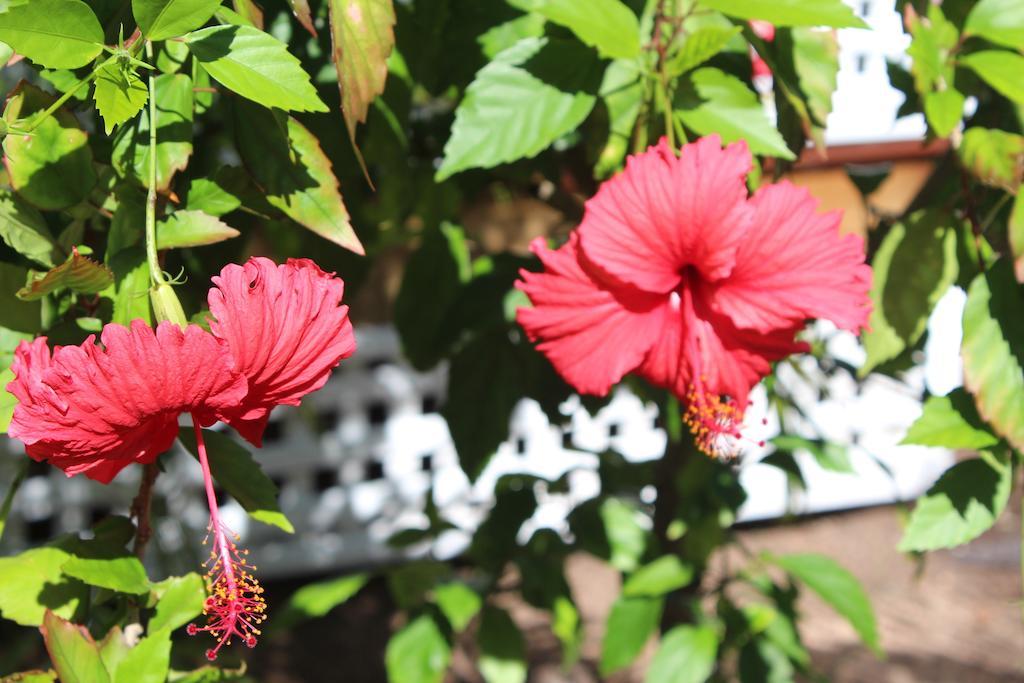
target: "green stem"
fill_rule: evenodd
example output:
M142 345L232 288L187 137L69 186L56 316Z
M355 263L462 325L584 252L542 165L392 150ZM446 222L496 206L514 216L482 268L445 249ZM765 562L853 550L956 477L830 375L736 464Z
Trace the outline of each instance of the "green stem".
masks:
M675 129L673 123L673 114L671 105L669 100L667 84L663 73L659 80L657 90L659 97L664 119L665 135L671 148L676 151Z
M149 135L149 154L148 187L145 218L146 250L151 280L154 286L166 283L157 253L156 228L157 180L157 153L156 92L154 72L150 71L148 75ZM152 43L147 41L146 46L147 59L152 60L153 56Z

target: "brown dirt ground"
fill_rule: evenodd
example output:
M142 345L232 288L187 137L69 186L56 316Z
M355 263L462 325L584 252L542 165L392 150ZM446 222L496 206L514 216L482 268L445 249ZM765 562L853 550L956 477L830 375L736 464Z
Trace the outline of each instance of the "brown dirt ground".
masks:
M879 660L861 646L851 627L812 594L801 598L801 631L816 666L834 683L1004 683L1024 680L1024 623L1021 608L1019 513L1005 514L995 528L967 547L930 554L923 564L895 551L901 532L902 509L889 506L744 529L740 539L753 552L822 552L836 559L861 580L872 598L887 659ZM383 649L394 616L382 585L374 585L326 618L262 641L249 670L268 683L384 682ZM582 661L567 672L560 667L560 653L543 615L509 595L501 600L527 635L531 683L591 683L600 679L596 672L604 620L619 588L616 573L591 556L579 555L570 559L569 578L584 619L586 637ZM477 683L480 679L466 651L456 650L449 683ZM654 643L634 669L614 676L611 683L640 683Z

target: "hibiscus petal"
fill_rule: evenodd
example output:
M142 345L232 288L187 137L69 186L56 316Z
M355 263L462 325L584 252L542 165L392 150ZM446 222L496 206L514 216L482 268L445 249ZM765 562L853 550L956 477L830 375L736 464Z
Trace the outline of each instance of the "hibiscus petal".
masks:
M16 377L7 387L18 399L8 433L25 443L27 453L36 460L47 460L70 475L80 473L107 484L122 468L134 462L149 463L169 448L178 433L177 416L183 412L195 413L202 421L212 422L215 412L242 401L247 389L245 379L231 368L231 359L224 345L196 325L183 330L173 323L163 322L155 331L139 319L128 328L113 323L102 331L103 350L90 337L80 346L58 347L51 356L44 337L20 344L11 367Z
M587 202L584 218L579 228L583 251L594 265L617 280L650 292L666 293L676 289L685 266L693 266L709 281L727 276L732 268L736 250L750 222L745 177L751 167L751 157L745 141L734 143L722 150L719 136L711 135L684 146L678 159L664 139L646 152L629 158L625 171L603 184L597 194Z
M610 288L591 275L581 260L578 235L574 232L568 243L555 251L549 250L540 237L530 245L546 267L543 273L521 271L522 280L515 285L527 294L533 304L533 308L519 308L516 320L567 382L583 394L606 395L612 386L641 362L662 326L667 297L636 291Z
M840 213L816 213L817 202L805 189L783 182L761 188L750 201L755 213L753 222L737 252L735 268L727 279L709 285L705 295L715 310L728 316L737 326L764 332L801 323L811 318L829 319L840 327L854 331L866 325L871 306L868 294L871 284L871 269L865 262L864 243L859 235L839 235Z
M298 405L303 396L322 387L335 366L354 352L355 342L347 306L340 305L344 289L343 280L323 271L309 259L292 259L280 266L267 258L253 257L244 266L228 265L213 280L216 286L209 291L208 303L215 320L211 321L211 332L227 343L238 370L249 380L249 393L239 406L221 413L220 417L253 444L259 446L270 411L278 404Z
M657 340L637 372L652 383L670 390L684 400L696 387L712 396L728 396L742 411L746 406L750 390L771 371L770 363L793 353L807 350L807 344L793 340L799 328L793 327L764 334L737 329L727 317L714 313L690 288L684 286L679 297L674 296L670 315L664 316L664 328L657 333Z

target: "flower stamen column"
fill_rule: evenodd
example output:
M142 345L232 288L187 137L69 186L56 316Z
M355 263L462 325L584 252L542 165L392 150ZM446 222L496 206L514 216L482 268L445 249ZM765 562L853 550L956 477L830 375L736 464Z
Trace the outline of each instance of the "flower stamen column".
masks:
M208 622L205 626L189 625L187 630L190 636L206 631L217 639L217 644L206 652L207 660L215 660L221 647L229 645L236 636L249 647L254 647L260 634L259 625L266 619L263 589L250 571L256 568L247 563L248 550L239 550L236 544L238 538L221 522L206 449L199 420L193 414L193 421L197 448L210 514L208 541L212 538L212 548L206 563L207 598L203 610Z

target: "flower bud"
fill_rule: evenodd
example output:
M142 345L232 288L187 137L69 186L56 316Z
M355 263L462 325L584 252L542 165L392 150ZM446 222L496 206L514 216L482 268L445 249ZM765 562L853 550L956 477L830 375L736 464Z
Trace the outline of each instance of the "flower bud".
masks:
M161 283L150 289L151 302L157 323L168 321L174 322L183 329L187 327L188 323L182 307L171 285L166 283Z

